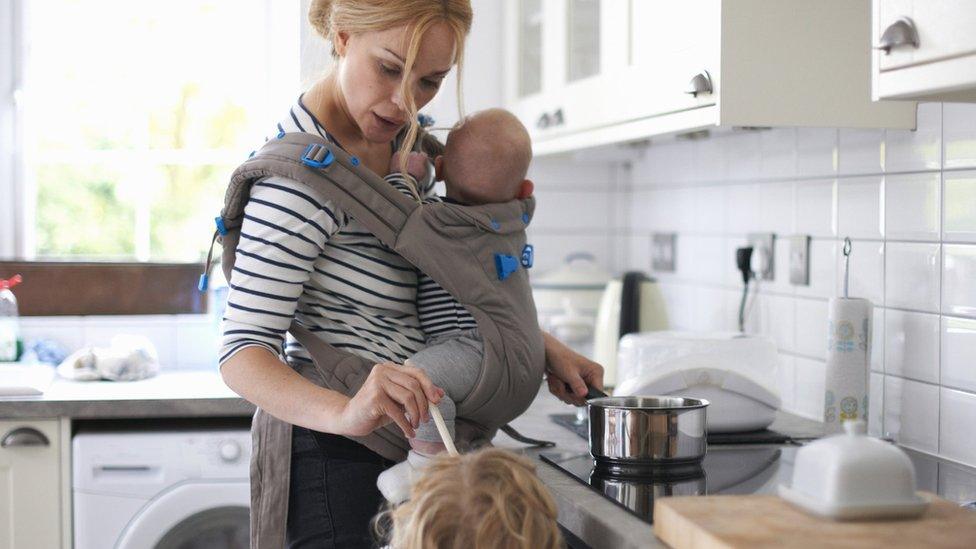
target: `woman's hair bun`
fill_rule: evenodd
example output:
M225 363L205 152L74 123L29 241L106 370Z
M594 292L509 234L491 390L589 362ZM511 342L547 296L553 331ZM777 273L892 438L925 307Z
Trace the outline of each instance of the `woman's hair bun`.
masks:
M321 37L327 40L330 40L331 26L330 21L332 13L333 0L312 0L308 14L308 19L310 24Z

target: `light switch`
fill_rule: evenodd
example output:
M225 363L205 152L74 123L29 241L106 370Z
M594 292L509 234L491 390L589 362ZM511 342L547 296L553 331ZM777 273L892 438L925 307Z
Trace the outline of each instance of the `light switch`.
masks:
M790 254L789 258L790 274L790 283L794 285L809 286L809 274L810 270L809 259L809 250L811 237L808 235L795 235L790 238Z
M651 252L652 262L652 269L656 272L675 272L676 248L676 233L654 233L652 236L652 248Z

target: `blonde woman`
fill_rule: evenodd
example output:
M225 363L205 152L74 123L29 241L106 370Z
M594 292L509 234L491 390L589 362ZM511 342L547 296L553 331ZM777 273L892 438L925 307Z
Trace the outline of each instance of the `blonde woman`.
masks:
M557 524L557 508L550 494L535 474L533 462L508 451L493 448L455 457L439 456L426 470L412 488L410 500L379 517L377 524L387 521L388 525L377 528L381 536L387 537L392 549L554 549L563 547ZM383 528L391 528L389 535L382 532Z
M256 473L259 509L252 508L252 542L256 545L280 545L279 537L291 547L370 546L369 522L383 502L376 485L377 476L393 462L346 437L363 435L394 421L409 438L428 416L427 402L438 403L443 393L420 370L399 365L424 345L415 304L417 281L415 270L336 206L295 181L274 177L255 183L247 206L230 284L220 360L222 377L232 389L278 420L291 424L290 453L274 457L291 461L288 479L265 474L252 465L252 482ZM473 18L469 0L312 0L309 17L312 26L333 46L334 69L299 97L270 134L299 131L317 134L343 147L380 176L387 176L398 135L406 152L417 134L417 111L432 99L451 68L462 69L464 43ZM335 347L358 354L377 363L359 392L350 397L315 385L294 371L311 361L307 352L286 333L293 319ZM588 384L601 386L603 369L545 335L549 389L563 401L581 404ZM417 192L430 196L434 184L428 180ZM272 447L265 434L256 431L254 439ZM286 525L272 522L287 515Z

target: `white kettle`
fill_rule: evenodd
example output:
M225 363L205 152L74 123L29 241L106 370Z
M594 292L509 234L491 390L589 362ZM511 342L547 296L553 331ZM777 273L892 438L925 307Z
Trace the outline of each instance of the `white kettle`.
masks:
M594 360L605 368L604 385L611 387L616 386L616 372L618 348L620 338L631 333L661 330L668 330L668 320L665 302L657 282L641 272L627 272L619 279L612 280L608 283L600 304L597 316L594 338Z

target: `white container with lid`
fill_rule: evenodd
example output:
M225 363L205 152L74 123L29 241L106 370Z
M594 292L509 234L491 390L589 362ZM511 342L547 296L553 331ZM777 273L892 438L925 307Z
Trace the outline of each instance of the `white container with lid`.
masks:
M599 265L591 254L581 252L568 255L561 266L538 277L533 277L531 281L533 295L539 318L540 326L564 341L588 341L592 339L593 326L603 294L611 275Z
M865 435L865 423L861 421L846 421L844 425L845 433L824 438L804 446L797 452L791 487L780 485L779 490L780 497L808 511L821 516L841 520L907 518L915 517L923 513L929 502L917 493L914 466L906 453L893 444Z

